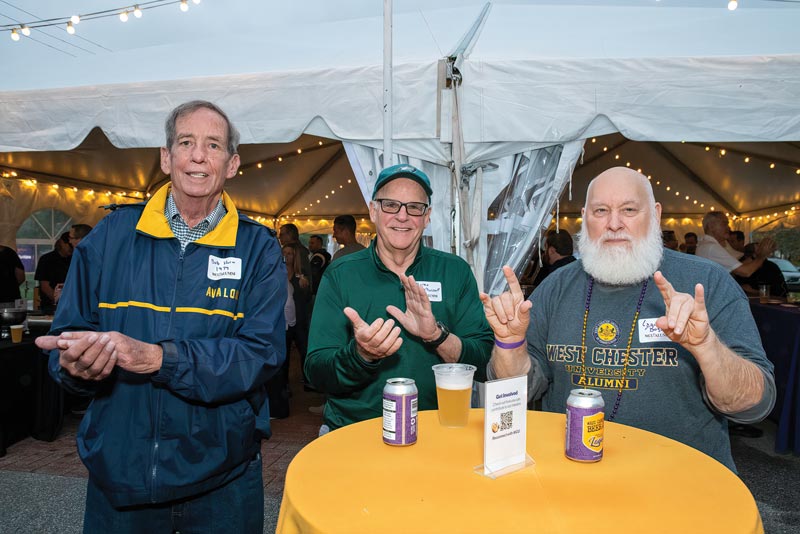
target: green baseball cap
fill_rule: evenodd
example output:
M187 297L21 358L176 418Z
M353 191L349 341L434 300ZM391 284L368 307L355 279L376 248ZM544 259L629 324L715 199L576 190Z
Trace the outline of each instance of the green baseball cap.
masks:
M374 199L378 190L391 181L398 178L408 178L418 183L424 190L428 196L429 201L433 193L428 176L422 171L411 165L405 164L400 164L388 167L382 170L379 175L375 184L372 197Z

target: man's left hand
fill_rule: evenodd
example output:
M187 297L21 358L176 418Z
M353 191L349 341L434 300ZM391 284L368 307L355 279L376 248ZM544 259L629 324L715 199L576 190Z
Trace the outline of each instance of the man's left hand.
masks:
M426 341L432 340L438 337L440 332L431 309L430 301L424 288L417 283L412 275L408 277L401 275L400 279L405 291L406 307L405 313L392 304L385 309L400 323L407 332Z
M662 330L672 341L679 343L690 351L713 342L715 337L710 325L704 297L704 287L700 284L696 284L694 297L686 293L677 292L671 284L659 270L654 275L654 280L664 300L666 309L665 314L656 321L656 326Z
M70 331L62 334L59 338L65 340L58 344L58 348L63 349L88 336L95 335L100 339L105 337L99 334L104 334L109 337L107 344L113 344L112 358L116 359L116 365L132 373L145 374L157 372L161 368L163 352L160 346L140 341L115 331L106 332L78 331ZM48 348L40 345L41 348Z

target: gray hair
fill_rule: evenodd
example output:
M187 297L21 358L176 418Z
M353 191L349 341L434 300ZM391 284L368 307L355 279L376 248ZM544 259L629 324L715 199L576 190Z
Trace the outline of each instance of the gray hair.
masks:
M727 216L723 212L713 211L709 211L704 215L702 222L702 227L704 232L707 233L712 225L716 220L722 224L727 224Z
M201 100L194 100L180 105L172 110L165 123L166 143L166 148L170 150L175 141L176 135L176 123L179 118L200 109L207 109L216 113L224 119L227 127L227 150L230 155L236 154L239 145L240 135L227 116L218 106L210 102Z

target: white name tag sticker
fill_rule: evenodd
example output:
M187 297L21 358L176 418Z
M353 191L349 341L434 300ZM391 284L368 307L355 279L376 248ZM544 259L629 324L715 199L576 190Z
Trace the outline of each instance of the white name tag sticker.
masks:
M210 254L209 258L208 269L208 278L212 280L229 279L233 279L237 280L241 279L242 262L241 258L230 257L224 258L216 257Z
M656 322L657 318L650 318L646 319L639 319L638 321L639 343L666 342L671 341L661 329L656 326Z
M424 288L428 297L431 302L442 302L442 286L441 282L429 281L417 281L418 285Z

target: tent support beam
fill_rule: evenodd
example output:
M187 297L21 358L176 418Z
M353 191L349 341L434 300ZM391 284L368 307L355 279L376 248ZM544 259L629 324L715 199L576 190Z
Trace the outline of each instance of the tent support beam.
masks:
M288 208L317 182L345 153L344 147L340 146L339 150L320 167L309 179L298 192L294 195L282 206L277 211L276 218L280 218Z
M678 158L674 155L661 143L653 142L650 146L688 177L690 181L699 187L723 207L725 211L738 216L741 214L735 209L713 189L696 174L690 169Z

